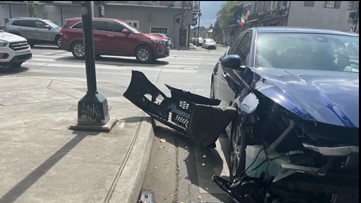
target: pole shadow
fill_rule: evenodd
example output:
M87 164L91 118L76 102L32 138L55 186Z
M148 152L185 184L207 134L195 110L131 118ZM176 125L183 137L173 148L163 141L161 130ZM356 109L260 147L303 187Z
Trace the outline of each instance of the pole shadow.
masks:
M12 188L7 192L0 198L0 203L8 203L13 202L24 193L55 165L67 154L75 147L86 137L90 135L96 135L100 132L84 132L80 131L75 133L77 135L73 138L51 156L28 175Z

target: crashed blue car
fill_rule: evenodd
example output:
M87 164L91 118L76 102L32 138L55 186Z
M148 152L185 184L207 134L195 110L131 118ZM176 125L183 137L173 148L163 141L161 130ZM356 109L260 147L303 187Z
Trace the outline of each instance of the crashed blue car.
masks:
M133 71L132 82L123 95L154 118L188 136L196 145L206 148L212 148L220 133L226 133L230 141L229 168L231 176L227 179L215 175L212 180L232 197L235 202L328 202L359 202L359 34L327 30L278 27L259 27L246 29L233 42L227 51L215 66L211 78L210 99L168 86L173 97L168 97L148 81L142 73Z

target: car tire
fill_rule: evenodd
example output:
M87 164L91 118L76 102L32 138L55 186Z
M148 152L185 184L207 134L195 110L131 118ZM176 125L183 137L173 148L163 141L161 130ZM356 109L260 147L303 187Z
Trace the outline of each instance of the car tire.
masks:
M60 36L58 36L55 38L55 42L59 49L60 47L61 49L61 40Z
M135 53L136 57L137 60L142 63L149 63L153 61L153 54L151 50L151 49L146 46L141 46L137 48Z
M76 59L84 59L85 55L85 52L83 42L79 41L77 41L73 43L71 47L71 51L73 55Z
M232 126L230 143L229 168L230 176L230 180L232 181L240 177L243 173L245 169L246 151L245 151L247 144L247 136L244 132L240 125L238 125L238 122L232 122Z

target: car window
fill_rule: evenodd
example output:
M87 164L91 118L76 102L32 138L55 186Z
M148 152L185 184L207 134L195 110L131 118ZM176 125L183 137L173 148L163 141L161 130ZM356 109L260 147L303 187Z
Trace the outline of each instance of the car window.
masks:
M72 28L81 29L83 28L83 24L81 20L80 22L79 22L76 24L72 26Z
M252 32L247 32L242 39L238 47L235 52L235 54L239 55L241 59L241 65L246 65L247 63L247 61L250 51L252 39Z
M106 31L117 32L123 32L121 31L125 28L118 23L114 22L107 22L107 26L108 25L106 29L108 30Z
M245 33L246 32L244 32L240 34L231 44L227 54L229 55L236 54L236 51L240 42L243 37Z
M12 25L22 26L27 27L36 27L36 26L33 20L17 20L13 22Z
M59 28L59 26L55 23L49 20L44 20L44 22L54 28Z
M108 31L108 24L106 22L98 21L94 21L93 20L92 25L93 30Z
M137 33L138 34L143 32L140 31L136 28L126 23L121 23L125 28L133 32L133 33Z
M34 21L35 27L40 28L44 28L46 24L41 21Z

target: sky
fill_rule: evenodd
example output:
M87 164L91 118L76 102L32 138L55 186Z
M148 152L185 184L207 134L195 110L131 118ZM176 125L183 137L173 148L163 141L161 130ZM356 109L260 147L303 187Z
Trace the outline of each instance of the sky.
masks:
M217 12L220 10L221 6L225 1L200 1L200 6L202 15L200 21L200 26L203 26L207 28L212 24L214 27L215 21L216 23Z

